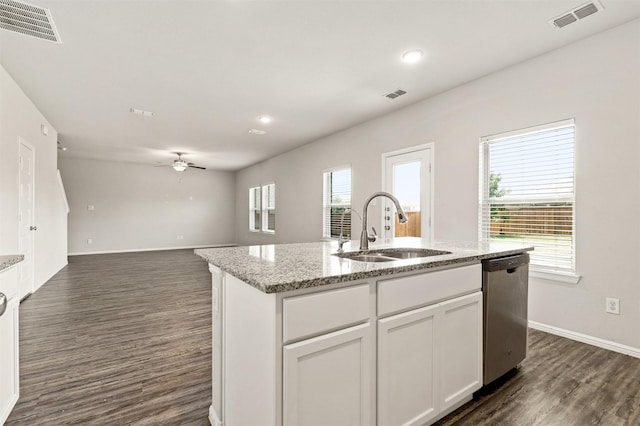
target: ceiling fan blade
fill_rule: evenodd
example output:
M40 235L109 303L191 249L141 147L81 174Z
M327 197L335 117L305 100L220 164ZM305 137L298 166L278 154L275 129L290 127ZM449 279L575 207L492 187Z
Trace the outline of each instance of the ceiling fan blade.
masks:
M207 168L198 166L191 164L189 164L188 167L190 168L194 168L203 170L207 170L205 169Z

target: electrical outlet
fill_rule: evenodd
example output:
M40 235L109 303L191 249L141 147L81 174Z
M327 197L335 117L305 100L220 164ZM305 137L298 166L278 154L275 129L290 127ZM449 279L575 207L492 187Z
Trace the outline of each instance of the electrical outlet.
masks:
M177 238L177 240L183 240L183 235L178 235Z
M619 299L613 298L606 298L606 312L618 315L620 314L620 303Z
M87 239L87 244L90 245L93 243L93 240L90 238Z
M94 205L87 205L87 210L90 211L94 211L95 209Z

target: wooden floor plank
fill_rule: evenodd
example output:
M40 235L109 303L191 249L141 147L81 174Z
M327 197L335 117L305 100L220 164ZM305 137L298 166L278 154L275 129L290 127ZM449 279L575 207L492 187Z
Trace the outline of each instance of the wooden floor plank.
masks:
M527 357L518 370L512 371L493 384L480 390L472 401L438 422L436 426L469 425L544 426L574 426L592 425L613 426L617 425L640 426L640 359L620 354L560 337L529 329L529 349Z
M21 392L20 399L5 425L47 425L80 424L87 425L132 424L141 425L154 424L207 425L208 406L211 402L211 279L206 263L194 255L192 250L82 256L71 257L69 264L37 292L22 303L20 309L20 356Z

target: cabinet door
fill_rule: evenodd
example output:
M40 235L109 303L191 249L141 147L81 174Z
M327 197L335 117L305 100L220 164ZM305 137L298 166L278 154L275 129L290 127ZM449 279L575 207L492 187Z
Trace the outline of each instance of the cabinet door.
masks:
M285 346L283 350L283 425L303 425L368 426L372 424L373 398L373 352L371 336L371 325L367 323Z
M440 365L440 409L444 411L453 406L481 387L482 383L482 293L478 292L441 303L440 308L438 332L441 364Z
M19 304L17 296L9 301L5 312L0 317L0 424L4 424L15 404L18 398L19 389L18 384L18 308Z
M438 400L438 384L437 375L438 355L436 343L436 316L439 310L438 304L389 317L378 321L378 426L403 425L423 425L439 413Z

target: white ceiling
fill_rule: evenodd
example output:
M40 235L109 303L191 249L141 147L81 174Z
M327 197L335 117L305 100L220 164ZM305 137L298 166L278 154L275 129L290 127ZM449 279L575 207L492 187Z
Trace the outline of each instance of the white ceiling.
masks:
M290 0L127 1L29 0L33 4L50 9L62 40L60 45L0 30L0 62L58 131L60 142L68 148L64 156L144 163L171 162L173 151L185 152L187 160L211 168L231 171L242 168L319 138L408 105L471 80L639 17L640 0L602 0L605 10L561 29L554 29L547 21L580 5L587 0L359 0ZM409 48L419 48L427 54L422 62L410 66L400 62L400 55ZM382 96L400 87L409 93L393 101ZM131 107L155 112L151 118L130 114ZM262 114L273 116L273 122L265 126L256 120ZM268 135L258 136L247 133L252 128L268 130Z

